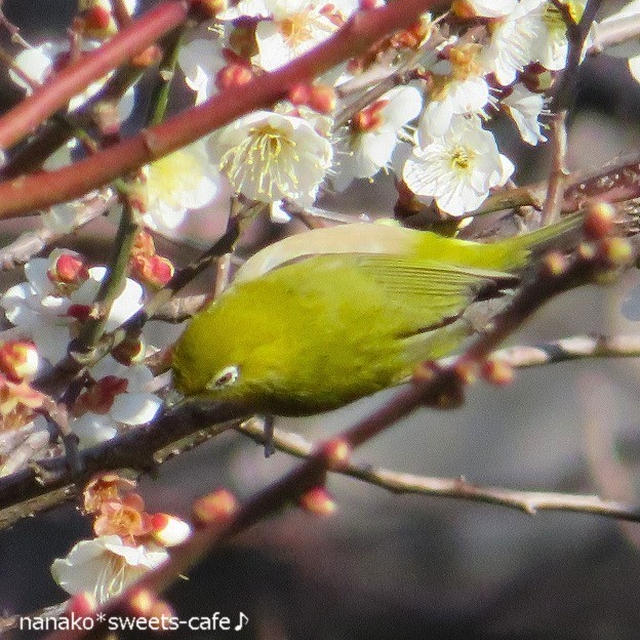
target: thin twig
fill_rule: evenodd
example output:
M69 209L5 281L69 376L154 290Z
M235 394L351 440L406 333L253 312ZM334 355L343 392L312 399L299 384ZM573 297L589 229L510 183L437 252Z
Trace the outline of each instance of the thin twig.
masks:
M11 37L11 41L26 49L29 49L33 47L20 35L20 29L7 18L3 10L4 0L0 1L0 23L9 33Z
M524 368L568 361L596 358L613 358L640 357L640 336L634 334L613 336L595 335L578 335L560 339L532 346L514 346L492 352L491 359L496 359L515 368Z
M140 76L141 72L139 68L129 65L125 65L114 72L101 89L76 110L63 115L59 112L40 128L37 135L27 141L19 148L6 165L0 168L0 178L5 179L14 178L20 175L39 169L45 160L67 141L79 132L92 126L95 113L95 106L103 102L115 102L119 101Z
M619 18L605 21L598 23L594 23L592 28L593 38L593 43L587 48L586 55L597 55L609 48L636 39L640 36L640 14L636 13Z
M127 198L123 197L123 205L118 230L114 242L114 253L107 273L102 281L93 303L98 311L97 316L88 318L84 324L74 346L82 352L91 351L102 335L113 303L121 291L123 283L126 277L131 250L140 226L136 220L137 214Z
M551 116L549 139L551 148L551 164L546 195L542 209L542 225L551 224L559 219L564 192L564 181L568 173L566 162L567 152L567 132L566 128L567 110L562 109Z
M578 71L585 41L602 0L588 0L579 23L575 23L568 4L553 2L565 21L568 43L568 49L565 67L557 81L550 106L552 117L550 127L550 136L552 159L547 191L542 210L542 224L546 225L556 221L561 213L565 181L568 171L566 162L567 152L567 132L566 125L568 113L575 99Z
M182 27L177 29L168 39L158 70L155 84L149 104L150 109L147 121L147 125L155 125L160 123L164 120L169 100L169 94L176 67L184 32L184 28Z
M176 297L165 304L155 312L151 319L174 323L180 323L190 318L201 309L209 297L207 294L195 294L190 296Z
M542 491L524 491L500 487L474 485L461 477L453 478L429 477L375 467L367 463L349 462L333 470L337 473L355 478L397 494L417 494L494 504L522 511L531 515L543 510L566 511L597 515L636 522L640 521L640 506L602 499L596 495L570 494ZM316 447L312 442L306 440L299 435L274 429L272 443L275 448L298 458L307 458L312 455ZM247 435L263 446L267 440L264 433L264 427L260 420L250 419L235 426L236 430Z

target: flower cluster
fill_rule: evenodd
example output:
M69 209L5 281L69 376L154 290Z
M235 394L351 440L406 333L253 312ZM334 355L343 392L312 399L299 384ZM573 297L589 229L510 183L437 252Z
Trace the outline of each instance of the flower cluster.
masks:
M46 368L58 364L67 354L71 340L76 337L84 321L101 313L94 303L98 290L108 270L100 266L89 267L81 254L67 250L55 250L46 258L34 258L25 265L26 282L15 285L0 297L0 306L23 340L31 341L30 361L41 362L42 367ZM98 362L88 370L85 385L70 407L71 428L79 436L82 446L89 446L113 437L117 434L121 425L133 426L150 422L161 406L161 400L147 389L153 378L152 372L143 364L130 360L124 363L109 355ZM137 282L127 277L105 320L105 331L113 331L142 307L144 288ZM14 398L31 397L13 378L6 380L5 393L10 389ZM23 399L12 409L13 413L35 401ZM4 425L20 426L15 418L3 420Z
M544 91L531 80L564 68L568 49L567 20L579 20L585 3L571 2L564 13L549 0L506 0L494 4L463 0L453 3L455 22L447 23L428 15L406 32L397 33L368 56L327 73L311 86L330 86L343 97L329 114L320 115L310 102L300 106L298 86L288 102L241 118L209 137L209 161L228 183L232 192L248 200L269 204L273 220L288 219L280 214L288 203L308 208L325 189L344 191L354 179L373 179L380 170L390 171L421 200L433 201L442 213L458 217L476 210L492 190L505 186L515 166L501 152L487 121L501 111L512 119L524 142L535 145L546 140L541 119L545 112ZM359 9L359 2L313 2L293 0L244 0L217 15L209 34L198 29L186 43L177 58L198 103L230 84L240 86L254 75L281 67L330 36ZM395 86L358 109L358 95L366 85L366 73L384 75L384 64L406 65L412 56L421 63L412 74L404 74L404 86ZM486 25L478 34L478 18ZM475 28L473 39L467 34L470 27Z
M149 513L144 510L144 500L135 490L135 482L111 473L107 473L94 478L84 490L84 511L94 518L93 529L96 537L78 542L65 558L55 559L50 570L56 582L70 594L90 593L98 604L116 595L148 571L162 564L168 557L167 548L184 542L190 536L191 528L188 523L174 516L163 513Z
M219 219L227 215L233 198L266 205L275 221L288 221L287 205L308 209L324 191L344 191L354 179L372 179L381 171L394 173L399 189L408 188L420 202L433 202L443 215L460 216L474 212L492 191L504 187L516 169L499 148L490 121L501 112L511 119L525 144L534 145L544 142L545 96L568 59L568 24L580 21L585 0L571 0L561 5L550 0L454 0L449 13L440 16L425 14L415 25L378 43L369 53L329 71L306 87L294 87L289 100L240 118L211 135L144 168L148 197L143 220L150 230L203 247L220 231ZM257 75L276 70L329 38L357 12L375 7L380 2L285 0L242 0L237 3L207 3L214 18L187 31L175 57L197 104L227 87L240 87ZM64 54L59 45L50 42L19 55L11 78L27 91L48 79ZM118 30L110 3L100 0L83 1L77 27L87 48ZM367 90L395 76L396 84L366 100ZM102 80L69 106L77 109L105 85ZM130 112L131 102L124 93L119 101L120 121ZM633 2L608 21L635 14ZM322 87L324 99L300 100L300 93L316 97ZM128 12L136 11L134 3L125 3Z

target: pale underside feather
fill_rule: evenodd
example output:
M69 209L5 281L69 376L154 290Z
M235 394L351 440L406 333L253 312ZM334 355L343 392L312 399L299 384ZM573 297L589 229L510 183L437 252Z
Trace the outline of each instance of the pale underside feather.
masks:
M408 254L420 240L421 232L396 226L366 223L355 223L313 230L303 233L290 236L261 250L249 259L237 272L234 279L235 283L252 280L285 263L307 256L329 254L361 253L372 254Z

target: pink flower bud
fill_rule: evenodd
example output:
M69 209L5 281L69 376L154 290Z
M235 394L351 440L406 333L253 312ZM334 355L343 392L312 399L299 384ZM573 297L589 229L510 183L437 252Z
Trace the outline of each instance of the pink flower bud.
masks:
M336 504L324 486L320 486L311 489L301 496L299 500L300 506L305 510L315 515L324 516L331 515L336 509Z
M231 519L238 507L237 499L227 489L221 489L195 501L193 507L193 515L195 520L199 523L205 525L216 523L224 523Z
M185 521L175 516L164 513L156 513L151 516L152 536L158 543L166 547L178 545L188 539L191 533L191 526Z
M87 266L82 257L78 254L70 252L61 252L57 254L54 252L50 257L51 266L46 273L51 282L66 289L75 289L88 279L89 275Z
M39 359L35 345L29 341L8 341L0 344L0 371L5 374L8 379L14 382L19 382L23 380L33 378L37 372Z

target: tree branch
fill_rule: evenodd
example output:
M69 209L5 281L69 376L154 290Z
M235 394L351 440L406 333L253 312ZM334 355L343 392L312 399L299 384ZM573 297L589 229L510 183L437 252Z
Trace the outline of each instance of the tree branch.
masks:
M615 501L603 500L596 495L569 494L540 491L524 491L498 487L473 485L462 477L448 478L422 476L375 467L366 463L349 462L333 471L340 474L355 478L397 494L416 494L465 500L493 504L519 510L531 515L543 510L570 511L632 521L640 521L640 507ZM314 444L306 440L299 435L274 429L272 441L274 448L299 458L307 458L313 454ZM253 418L237 425L235 429L263 445L267 442L261 421Z
M246 416L247 412L237 407L222 405L203 407L190 403L164 414L151 425L133 429L116 438L91 448L79 451L79 461L84 471L79 475L70 470L65 455L41 460L29 468L0 479L0 529L10 526L17 520L75 498L90 476L100 471L123 469L131 469L141 473L146 472L174 454L229 428L229 422Z
M584 43L602 0L588 0L579 24L575 24L568 5L560 2L553 2L562 14L566 24L568 43L567 61L564 69L561 73L554 90L550 107L552 114L550 133L550 140L552 152L552 160L546 195L542 210L542 224L546 225L558 220L561 212L564 192L564 185L568 172L566 164L567 146L567 133L566 126L567 116L575 98L578 74Z

